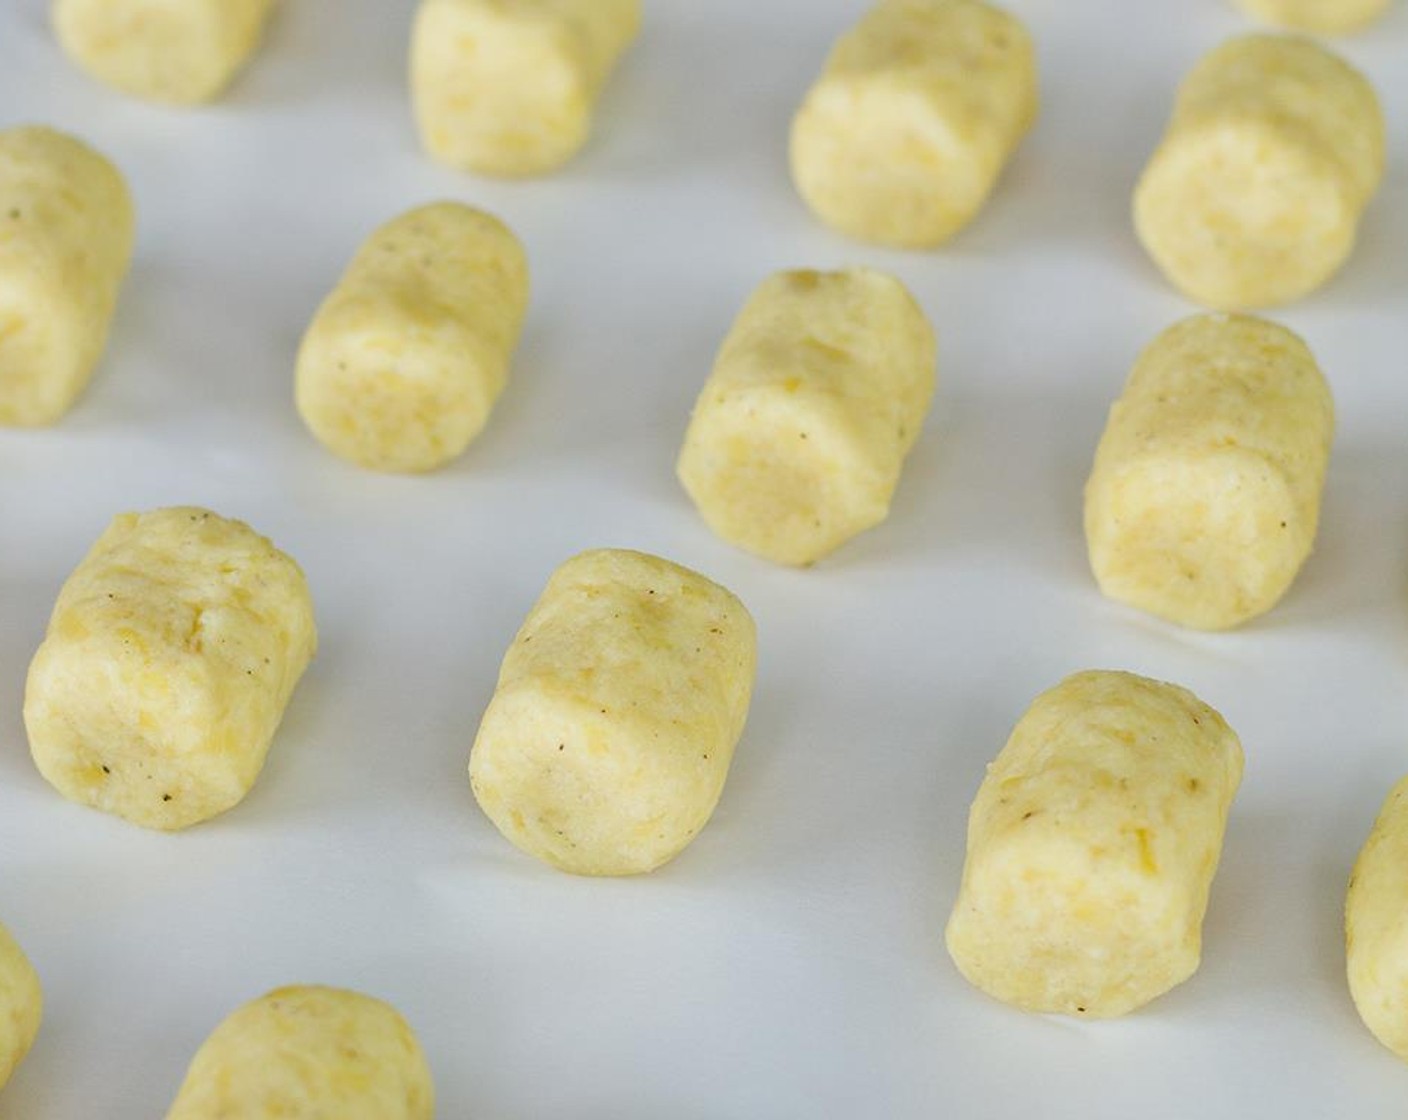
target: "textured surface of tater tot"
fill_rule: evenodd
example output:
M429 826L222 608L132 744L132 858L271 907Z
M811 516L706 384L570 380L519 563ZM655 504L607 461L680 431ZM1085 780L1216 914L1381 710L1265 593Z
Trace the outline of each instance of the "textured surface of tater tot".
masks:
M370 469L400 473L434 470L459 456L482 430L504 388L527 308L529 285L527 258L517 238L497 218L459 203L443 202L417 208L380 227L362 246L339 283L319 309L304 338L296 365L296 402L300 414L313 434L336 455Z
M1182 688L1121 672L1093 671L1076 674L1037 698L987 772L971 811L962 887L947 929L947 946L962 975L989 995L1027 1010L1108 1018L1130 1012L1187 979L1199 966L1203 919L1243 761L1240 742L1218 713Z
M1185 626L1226 630L1269 610L1286 592L1313 548L1334 428L1334 407L1329 388L1306 344L1287 329L1254 317L1211 314L1187 319L1168 329L1144 350L1109 418L1085 492L1085 525L1091 567L1104 594Z
M127 94L158 102L190 104L211 100L221 93L255 50L275 0L53 0L53 22L58 39L71 59L91 76Z
M123 176L108 160L77 139L45 127L21 127L0 132L0 425L38 426L57 422L82 391L104 350L119 291L131 259L135 234L134 206Z
M920 432L934 392L936 347L933 331L919 306L900 281L880 272L856 269L833 273L801 271L776 274L759 286L735 321L696 404L678 462L678 477L710 527L726 541L781 564L808 565L887 517L905 459Z
M432 1076L418 1040L402 1016L388 1004L355 992L316 986L296 986L276 990L234 1011L208 1038L195 1057L166 1120L431 1120L435 1112Z
M569 160L587 142L600 92L616 64L640 31L642 0L423 0L416 16L411 55L412 94L423 145L434 158L453 167L494 175L524 176L547 173Z
M599 549L564 563L555 573L506 654L497 686L471 753L470 776L476 799L495 825L514 845L563 870L585 875L624 875L650 871L676 856L706 824L717 805L748 710L756 665L756 637L752 618L736 596L692 571L644 553Z
M1343 34L1361 29L1382 15L1388 8L1390 0L1240 0L1241 6L1252 15L1284 27L1325 35Z
M1212 307L1231 310L1275 306L1303 297L1326 282L1351 254L1361 216L1382 180L1385 160L1385 125L1376 95L1368 81L1348 63L1310 40L1292 36L1252 35L1229 41L1206 56L1182 84L1170 125L1138 184L1133 202L1139 239L1168 279L1188 297Z
M253 787L289 699L317 645L312 605L305 579L296 563L248 526L191 506L118 516L65 583L29 672L23 713L38 770L66 797L153 829L180 829L231 808Z
M929 247L943 242L972 220L985 202L1007 161L1037 116L1038 94L1035 54L1028 31L1016 18L980 0L881 0L834 48L820 78L808 94L791 126L791 167L796 188L814 213L832 227L855 238L900 247Z
M1389 1050L1408 1062L1408 873L1408 779L1403 780L1391 791L1353 868L1346 899L1345 930L1348 981L1352 997L1364 1023Z
M0 924L0 1090L6 1085L15 1070L31 1049L40 1027L43 1004L42 992L38 976L17 942L4 925Z

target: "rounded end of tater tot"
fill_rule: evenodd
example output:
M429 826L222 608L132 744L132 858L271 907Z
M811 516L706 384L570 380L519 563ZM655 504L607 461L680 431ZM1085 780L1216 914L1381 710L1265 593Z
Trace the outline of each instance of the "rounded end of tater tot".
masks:
M595 95L591 62L583 45L562 23L517 11L510 6L425 1L417 14L412 37L411 84L415 116L423 147L436 161L456 169L502 177L528 177L552 172L576 155L589 139Z
M0 1090L4 1087L31 1049L40 1029L43 1012L43 994L39 977L18 943L4 926L0 924Z
M803 567L817 562L855 536L883 522L888 516L894 481L867 458L825 390L785 381L731 394L727 401L701 401L685 438L677 466L677 477L713 533L739 548L779 564Z
M1203 630L1227 630L1269 611L1286 593L1310 551L1316 526L1308 525L1277 465L1255 451L1227 445L1199 455L1150 456L1127 463L1114 472L1096 471L1086 489L1085 522L1091 568L1103 595L1180 625Z
M792 125L790 147L792 178L803 201L822 222L848 237L896 248L936 248L973 220L992 189L1002 154L984 151L981 137L966 135L929 100L884 78L846 81L825 79L809 94Z
M254 48L274 0L224 0L176 5L143 0L55 0L51 16L55 33L66 54L86 73L107 86L134 97L178 107L211 102L226 90Z
M1290 303L1320 288L1345 262L1354 245L1361 202L1349 196L1338 168L1268 122L1231 120L1211 128L1182 131L1164 143L1143 174L1134 197L1134 219L1140 241L1166 278L1188 298L1212 308L1227 310L1266 308Z

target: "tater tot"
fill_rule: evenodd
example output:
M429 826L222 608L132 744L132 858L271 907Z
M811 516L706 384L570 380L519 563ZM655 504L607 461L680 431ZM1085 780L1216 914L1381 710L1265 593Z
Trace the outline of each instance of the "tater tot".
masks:
M517 238L496 218L459 203L442 202L415 209L380 227L365 243L307 330L296 362L296 403L308 428L331 452L368 469L392 472L421 472L435 469L458 457L482 430L506 383L527 308L529 285L527 258Z
M70 58L92 77L127 94L158 102L184 105L208 101L222 93L256 49L275 0L53 0L53 22L59 41Z
M40 1027L43 1001L39 978L21 948L7 929L0 923L0 1090L4 1087L16 1069L31 1049Z
M791 135L791 165L795 185L808 206L822 221L850 237L897 247L920 248L940 244L970 222L986 201L1007 161L1035 119L1039 105L1035 55L1029 34L1016 18L979 0L881 0L836 46L794 120Z
M23 711L32 753L40 772L65 797L149 828L175 831L234 807L253 787L291 694L316 648L313 608L303 574L295 562L246 525L197 508L179 507L117 517L62 587L45 638L30 667Z
M0 425L43 426L62 418L85 387L106 345L118 293L129 267L136 233L133 203L122 175L108 160L77 139L44 127L21 127L0 132Z
M422 0L415 22L411 53L411 89L422 142L434 159L460 169L501 176L532 176L552 171L573 157L587 142L598 97L617 62L637 36L641 22L641 0Z
M758 287L735 321L696 404L678 462L678 476L708 525L723 539L777 563L808 565L887 517L905 459L920 432L934 392L936 347L933 331L917 303L899 281L881 272L858 269L835 273L781 272Z
M1241 6L1251 14L1272 23L1316 34L1333 35L1355 31L1371 23L1386 11L1390 0L1240 0Z
M562 870L583 875L624 875L648 872L676 856L706 824L717 805L748 711L756 664L756 633L749 613L733 594L690 570L646 554L616 549L583 553L559 567L511 645L471 753L470 778L477 801L498 829L516 846Z
M1334 428L1334 408L1330 390L1307 346L1289 330L1254 317L1211 314L1185 319L1164 332L1144 350L1111 413L1085 491L1085 528L1091 566L1104 595L1185 626L1212 630L1232 628L1271 609L1286 592L1313 548Z
M1301 298L1325 283L1351 254L1361 216L1383 178L1386 128L1375 92L1367 80L1349 64L1306 38L1255 34L1229 41L1206 56L1181 85L1171 123L1135 190L1134 213L1139 239L1167 278L1188 297L1212 307L1231 310L1273 306Z
M1386 1047L1403 1060L1408 1061L1408 878L1403 871L1408 865L1408 778L1392 789L1353 868L1346 899L1345 928L1348 980L1352 998L1366 1026Z
M1217 712L1183 689L1123 672L1092 671L1074 675L1037 698L989 769L972 807L961 890L947 928L947 947L958 969L971 983L994 998L1027 1010L1095 1017L1118 1017L1143 1005L1192 976L1200 962L1202 925L1228 814L1243 771L1241 743Z
M433 1120L434 1106L432 1075L416 1035L400 1014L387 1003L355 992L326 987L300 986L278 989L239 1008L218 1026L197 1052L166 1120Z

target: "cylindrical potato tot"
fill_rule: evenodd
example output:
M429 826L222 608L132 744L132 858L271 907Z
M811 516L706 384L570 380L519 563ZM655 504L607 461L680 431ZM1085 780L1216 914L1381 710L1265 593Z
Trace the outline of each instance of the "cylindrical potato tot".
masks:
M753 619L735 595L690 570L646 554L616 549L583 553L559 567L505 655L496 691L484 716L470 758L470 778L477 801L498 829L519 848L565 871L586 875L626 875L651 871L676 856L706 824L717 805L748 710L757 662Z
M43 999L39 978L17 942L4 926L0 924L0 1090L4 1087L33 1044L41 1023Z
M296 366L296 406L310 430L331 452L369 469L394 472L428 472L458 457L481 431L505 385L526 312L530 287L525 251L512 232L494 217L459 203L442 202L415 209L378 228L361 248L333 292L323 303L303 339Z
M434 158L453 167L492 175L527 176L549 172L567 161L586 144L599 94L618 61L637 36L641 22L641 0L422 0L414 25L411 54L412 95L423 145Z
M131 261L135 234L134 206L122 175L107 159L76 139L45 127L21 127L0 132L0 425L40 426L59 420L82 391L104 349L118 293Z
M979 0L881 0L834 48L817 83L810 90L791 127L791 163L795 186L819 219L848 236L897 247L928 248L948 239L978 214L1009 158L1037 116L1038 92L1035 56L1029 34L1016 18Z
M1349 882L1345 919L1348 981L1353 1000L1365 1024L1386 1047L1408 1062L1408 874L1408 778L1392 789L1359 856Z
M947 947L960 972L981 991L1026 1010L1098 1017L1120 1016L1141 1006L1192 976L1200 961L1202 923L1228 817L1244 762L1240 742L1218 713L1182 688L1122 672L1094 671L1075 674L1037 698L987 772L971 811L962 887L947 928Z
M1185 319L1164 332L1144 350L1111 413L1085 491L1085 529L1092 568L1103 594L1184 626L1227 630L1270 609L1285 594L1313 547L1334 427L1334 407L1329 388L1306 344L1287 329L1254 317L1211 314Z
M166 1120L294 1120L431 1120L435 1112L432 1075L416 1035L400 1014L387 1003L355 992L313 985L277 989L235 1011L219 1025L197 1052Z
M1136 188L1133 211L1140 240L1169 280L1189 298L1222 309L1267 307L1292 301L1318 288L1339 269L1353 248L1361 215L1382 181L1385 157L1385 127L1377 98L1370 83L1348 63L1307 39L1285 36L1255 35L1231 40L1205 57L1182 84L1170 125Z
M179 507L117 517L62 587L45 638L30 667L23 711L32 753L40 772L65 797L151 828L175 831L234 807L253 787L291 694L316 648L313 608L303 574L295 562L246 525L197 508Z
M1354 31L1370 23L1384 13L1391 0L1240 0L1241 6L1251 14L1278 25L1318 34L1332 35Z
M59 41L70 58L92 77L127 94L159 102L187 105L211 100L221 93L255 50L274 0L53 0L53 22Z
M786 272L772 276L756 290L734 323L695 407L678 462L678 476L709 526L726 541L779 563L806 566L887 517L904 461L919 434L935 388L936 338L922 311L901 282L880 272L860 269L834 273Z

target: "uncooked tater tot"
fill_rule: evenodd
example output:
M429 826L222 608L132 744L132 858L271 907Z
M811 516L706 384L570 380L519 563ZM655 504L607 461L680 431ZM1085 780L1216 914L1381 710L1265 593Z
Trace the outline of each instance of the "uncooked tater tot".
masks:
M528 176L552 171L576 154L588 139L597 100L616 63L637 36L641 21L641 0L422 0L415 22L411 54L412 95L423 145L435 159L454 167L493 175Z
M37 426L56 422L69 408L85 386L104 349L118 293L131 261L135 231L133 204L122 175L108 160L78 140L45 127L22 127L0 132L0 425Z
M1035 57L1029 34L1016 18L979 0L883 0L834 46L821 77L808 94L791 127L791 161L794 183L816 216L839 231L860 239L898 247L931 247L948 239L978 214L1007 161L1037 116L1038 93Z
M961 891L947 928L948 950L961 973L979 989L1004 1002L1032 1011L1112 1018L1134 1010L1192 976L1200 961L1202 925L1228 814L1243 771L1241 743L1217 712L1182 688L1122 672L1092 671L1074 675L1037 698L989 769L971 809Z
M496 218L460 203L442 202L412 210L381 227L364 244L306 332L296 365L296 407L313 434L333 453L369 469L394 472L428 472L458 457L481 431L505 385L526 312L529 292L528 266L522 245Z
M4 1087L33 1044L40 1026L42 1014L42 992L38 976L17 942L4 926L0 924L0 1090Z
M158 102L190 104L211 100L223 91L256 48L274 0L53 0L53 23L62 47L78 66L96 79L127 94Z
M1387 8L1390 0L1240 0L1241 4L1249 13L1276 24L1313 33L1331 35L1354 31L1377 19Z
M1255 317L1212 314L1185 319L1164 332L1144 350L1110 415L1085 492L1085 528L1091 565L1103 594L1174 622L1199 629L1229 629L1270 609L1285 594L1313 547L1334 428L1334 406L1328 386L1307 346L1289 330Z
M1141 178L1134 197L1135 222L1142 243L1169 280L1188 297L1222 309L1267 307L1295 300L1318 288L1339 269L1353 248L1360 218L1382 180L1385 156L1384 120L1372 85L1348 63L1307 39L1255 34L1229 41L1205 57L1183 83L1168 130Z
M246 525L197 508L179 507L117 517L62 587L45 638L30 666L23 712L32 753L40 772L65 797L151 828L175 831L234 807L253 786L293 690L314 652L316 637L312 605L302 572L295 562Z
M1365 1024L1386 1047L1408 1062L1408 878L1403 871L1408 865L1408 778L1392 789L1357 860L1349 882L1345 918L1348 981L1353 1000Z
M355 992L326 987L298 986L278 989L238 1009L219 1025L197 1052L166 1120L431 1120L435 1112L432 1076L418 1039L401 1015L387 1003Z
M586 875L626 875L651 871L676 856L708 822L720 797L749 706L756 664L756 638L752 617L734 595L696 573L656 557L632 551L602 550L581 554L558 568L506 654L496 689L471 752L470 779L478 803L501 832L519 848L565 871Z
M709 526L726 541L779 563L806 566L886 518L905 458L918 436L935 388L935 338L923 313L900 281L880 272L858 269L833 273L805 271L777 273L758 288L735 321L696 404L678 463L678 476Z

